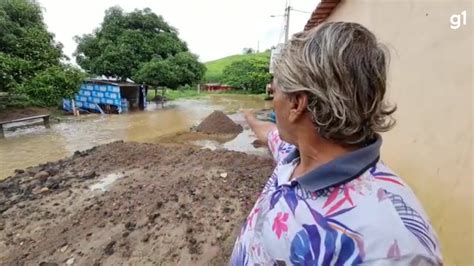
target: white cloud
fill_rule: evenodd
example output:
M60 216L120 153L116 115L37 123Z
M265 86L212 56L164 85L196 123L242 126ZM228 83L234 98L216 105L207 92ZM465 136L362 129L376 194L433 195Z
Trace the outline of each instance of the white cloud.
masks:
M64 44L64 53L72 59L72 54L76 48L73 36L90 33L102 22L105 10L111 6L118 5L128 12L136 8L142 9L148 7L158 14L163 16L166 21L179 30L181 38L187 42L191 51L199 55L202 61L207 61L242 52L243 47L257 48L258 43L260 43L260 50L266 49L278 43L283 23L283 17L270 18L270 15L280 15L284 14L285 0L202 0L196 1L188 0L64 0L38 0L44 10L44 18L49 30L56 35L56 40ZM290 34L302 30L310 15L306 13L292 12L290 18ZM291 5L296 9L312 12L319 1L292 0Z

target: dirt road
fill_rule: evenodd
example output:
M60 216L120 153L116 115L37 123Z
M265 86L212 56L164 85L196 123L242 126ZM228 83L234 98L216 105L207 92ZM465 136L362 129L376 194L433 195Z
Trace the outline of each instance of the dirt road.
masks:
M74 156L63 160L17 171L15 176L0 182L0 262L4 265L206 265L223 265L227 263L236 235L273 167L271 159L223 150L212 151L181 144L148 144L115 142L110 144L99 146L84 152L76 152Z

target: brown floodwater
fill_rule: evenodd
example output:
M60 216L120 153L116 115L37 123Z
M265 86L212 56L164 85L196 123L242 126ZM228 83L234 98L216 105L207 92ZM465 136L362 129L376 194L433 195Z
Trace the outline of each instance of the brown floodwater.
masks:
M76 151L88 149L94 146L118 140L154 143L159 141L160 137L187 130L196 125L214 110L221 110L232 115L233 119L237 120L241 119L236 112L244 108L253 108L258 109L271 107L271 102L265 101L259 97L246 95L212 95L204 98L180 100L166 103L162 109L161 105L150 104L146 111L140 111L119 115L85 115L78 117L67 117L63 122L51 125L51 129L47 129L40 125L6 132L6 139L0 139L0 180L14 173L14 169L20 169L46 162L58 160L71 155ZM248 151L252 153L259 153L259 150L250 145L253 140L251 134L246 130L240 135L225 144L209 143L196 143L211 148L225 148L242 151ZM15 127L19 125L10 124Z

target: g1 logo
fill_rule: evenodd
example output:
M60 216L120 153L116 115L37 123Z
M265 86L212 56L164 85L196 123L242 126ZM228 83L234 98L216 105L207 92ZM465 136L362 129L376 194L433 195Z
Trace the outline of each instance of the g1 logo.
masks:
M465 10L460 13L462 14L453 14L450 18L451 25L450 26L451 29L458 29L462 26L460 25L466 25L467 23L467 14L466 10ZM462 22L461 20L462 17Z

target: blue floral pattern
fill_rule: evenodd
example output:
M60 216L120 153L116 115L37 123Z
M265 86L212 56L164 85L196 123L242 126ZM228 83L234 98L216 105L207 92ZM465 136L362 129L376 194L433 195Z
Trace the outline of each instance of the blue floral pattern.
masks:
M231 261L232 265L352 265L369 261L390 264L395 261L400 264L407 264L420 259L434 265L442 265L442 258L437 237L415 196L404 182L380 161L357 178L348 183L320 191L309 191L289 181L289 176L296 165L298 154L295 147L281 140L276 130L268 135L270 150L278 164L259 197L243 226L234 248Z

